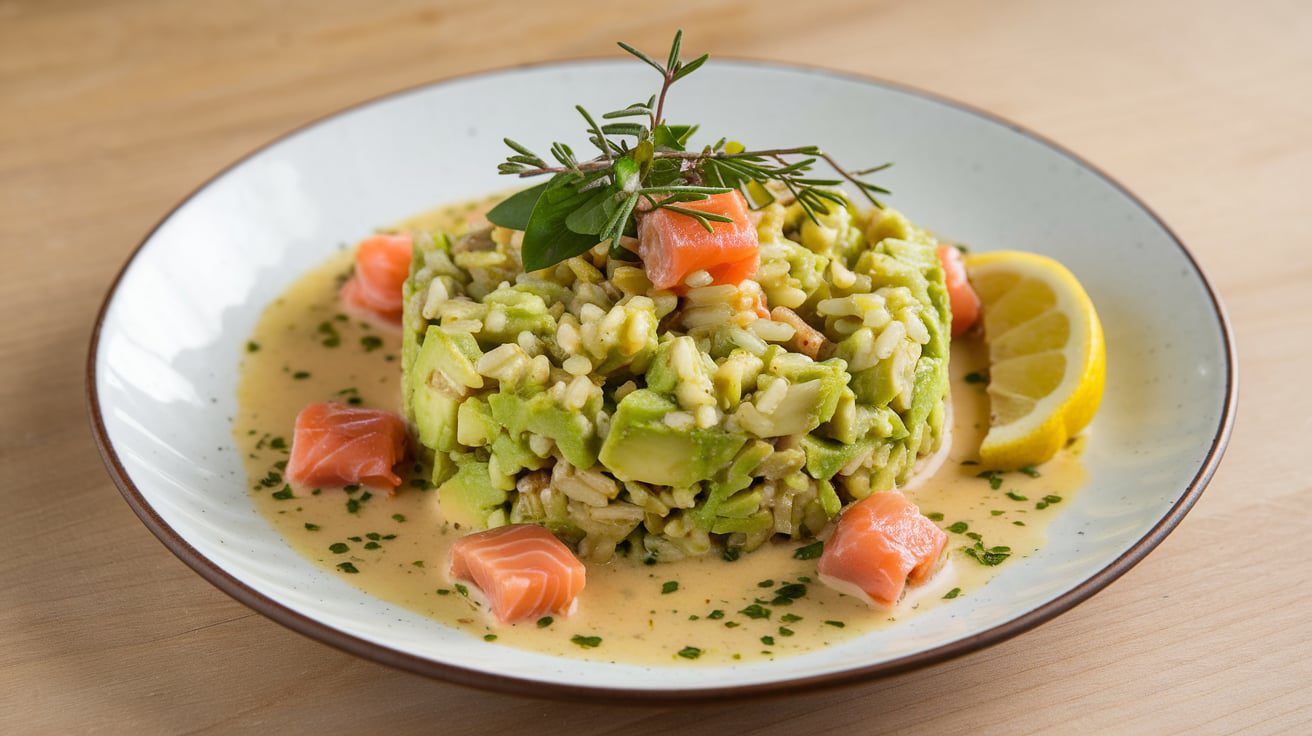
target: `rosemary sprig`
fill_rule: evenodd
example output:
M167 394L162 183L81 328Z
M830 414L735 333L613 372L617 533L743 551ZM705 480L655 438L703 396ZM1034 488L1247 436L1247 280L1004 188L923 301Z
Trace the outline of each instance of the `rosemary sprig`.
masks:
M629 259L636 257L620 245L621 237L635 233L634 213L641 205L648 209L662 208L694 219L710 232L716 222L732 222L730 218L683 205L737 189L756 207L768 203L763 185L772 182L788 191L810 219L816 222L834 206L845 206L848 200L835 188L849 182L874 206L883 207L877 196L889 191L865 179L892 164L849 171L815 145L756 150L722 139L695 152L685 147L698 126L669 124L664 117L669 89L705 64L710 56L705 54L685 63L681 58L682 31L677 31L664 63L622 41L618 46L658 72L662 80L658 93L645 100L602 114L599 120L581 105L575 107L587 125L588 139L599 155L581 162L568 145L555 141L549 150L555 166L526 146L507 137L504 141L513 152L497 167L500 173L523 178L550 175L549 182L511 196L489 212L488 219L497 225L525 231L522 253L525 270L544 269L601 243L609 244L611 257ZM839 178L820 178L810 172L823 160Z

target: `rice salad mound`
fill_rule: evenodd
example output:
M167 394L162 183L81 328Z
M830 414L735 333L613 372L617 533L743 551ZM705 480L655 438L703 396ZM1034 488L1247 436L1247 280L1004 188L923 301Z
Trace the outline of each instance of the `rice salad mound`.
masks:
M655 290L639 262L611 259L604 245L536 273L522 271L519 232L492 226L457 232L416 231L414 256L404 294L403 388L405 413L429 463L444 517L463 530L535 522L575 545L582 559L604 562L619 553L648 561L668 561L715 552L731 557L755 549L776 534L799 540L814 537L848 503L908 482L920 462L946 443L950 309L934 237L893 210L835 206L812 221L798 204L773 203L756 212L760 262L755 279L716 285L704 270L689 275L679 291Z

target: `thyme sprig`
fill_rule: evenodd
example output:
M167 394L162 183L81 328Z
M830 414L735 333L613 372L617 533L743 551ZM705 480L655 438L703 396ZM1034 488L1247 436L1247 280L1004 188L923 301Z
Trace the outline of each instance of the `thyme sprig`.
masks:
M692 218L711 232L715 222L732 222L731 218L684 205L738 189L755 208L773 201L766 184L788 191L812 222L830 213L832 205L845 206L848 200L835 188L849 182L874 206L883 207L876 195L890 192L864 178L888 168L890 164L849 171L816 145L753 150L723 138L696 151L685 147L699 126L670 124L665 118L666 99L672 86L706 64L707 53L685 63L681 58L682 30L676 33L664 63L622 41L618 46L658 72L662 79L658 94L596 117L580 104L574 107L585 123L589 142L598 154L584 161L564 142L553 142L548 152L554 164L524 145L507 137L504 142L513 152L498 167L499 173L524 178L551 175L545 183L517 193L493 208L487 216L496 225L525 231L522 253L525 270L546 268L604 242L609 245L611 257L632 260L635 255L621 244L623 236L635 234L634 211L661 209ZM839 178L815 177L811 171L820 160L829 165Z

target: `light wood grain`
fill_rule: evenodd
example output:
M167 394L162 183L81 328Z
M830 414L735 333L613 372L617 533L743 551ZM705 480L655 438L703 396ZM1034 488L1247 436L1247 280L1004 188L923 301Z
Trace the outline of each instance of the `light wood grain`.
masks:
M1312 354L1312 8L1305 2L881 2L771 3L760 0L665 3L641 13L620 2L490 3L357 3L344 1L181 3L176 2L0 2L0 483L0 731L12 733L131 732L560 732L913 732L1305 732L1312 728L1311 410L1304 361ZM1226 462L1192 514L1157 552L1106 591L1051 624L994 648L932 669L836 692L682 709L562 705L470 691L381 668L294 635L243 607L192 574L139 524L108 481L90 439L83 403L83 360L92 317L110 278L141 236L168 208L219 167L283 131L366 97L444 76L532 60L608 53L615 38L657 47L678 24L689 30L691 47L867 72L931 89L1023 122L1088 157L1142 195L1188 242L1226 301L1238 335L1242 369L1241 415Z

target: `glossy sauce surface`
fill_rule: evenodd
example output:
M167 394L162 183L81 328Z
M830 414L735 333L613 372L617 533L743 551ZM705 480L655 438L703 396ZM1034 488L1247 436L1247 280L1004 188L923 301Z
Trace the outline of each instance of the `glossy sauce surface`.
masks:
M587 585L572 616L508 626L494 624L475 589L447 578L448 548L459 533L444 524L435 494L417 477L394 493L324 489L316 495L286 489L281 477L296 413L307 403L329 400L400 411L399 333L343 312L336 293L352 263L351 252L343 250L299 280L268 307L250 341L244 360L234 432L246 462L254 504L299 553L370 593L492 642L553 654L632 663L689 665L772 658L807 651L864 633L970 594L1011 561L1028 555L1044 544L1047 523L1085 480L1076 446L1034 471L987 475L972 461L987 425L988 401L978 375L987 368L984 347L971 339L954 341L952 352L953 445L946 462L931 479L908 493L922 510L949 532L947 563L925 586L913 588L893 611L878 611L816 583L815 560L795 559L794 552L806 542L773 542L730 563L717 556L648 566L627 558L589 567ZM457 227L478 214L480 202L439 209L403 223L403 227ZM999 565L987 565L976 559L1001 546L1010 550Z

